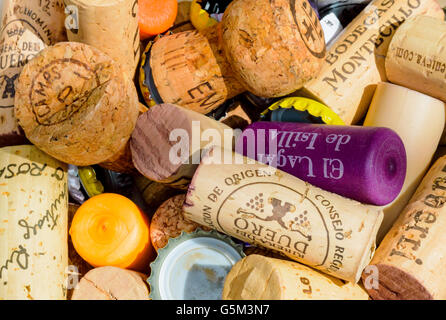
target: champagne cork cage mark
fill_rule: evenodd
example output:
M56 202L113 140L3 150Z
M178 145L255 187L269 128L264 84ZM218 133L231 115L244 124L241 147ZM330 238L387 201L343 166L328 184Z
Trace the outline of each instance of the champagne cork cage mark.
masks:
M326 48L323 33L323 31L319 23L319 19L314 11L307 1L303 0L297 0L299 8L300 10L296 11L296 0L290 0L290 6L292 14L294 21L298 27L299 33L307 48L314 57L321 58L325 58Z
M58 59L53 61L42 68L33 80L31 86L29 96L36 121L41 125L45 126L49 126L61 123L68 119L82 108L94 89L85 91L81 96L74 97L72 101L68 100L74 89L71 85L65 86L60 91L57 96L57 101L64 105L64 109L58 108L57 112L51 112L52 108L48 106L48 102L45 98L51 97L45 93L45 89L51 89L55 87L54 82L61 78L61 71L65 72L70 72L81 80L86 81L94 79L97 87L100 87L100 81L96 72L86 64L76 59L67 58L65 59Z

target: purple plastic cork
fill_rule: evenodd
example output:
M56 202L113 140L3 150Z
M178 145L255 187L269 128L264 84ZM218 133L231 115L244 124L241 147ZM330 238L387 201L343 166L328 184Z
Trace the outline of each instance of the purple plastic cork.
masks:
M256 122L245 129L237 142L236 151L260 162L272 165L307 182L322 189L365 203L381 206L390 203L397 197L401 190L406 176L406 152L402 140L393 130L386 128L354 126L339 126L299 123L269 122Z

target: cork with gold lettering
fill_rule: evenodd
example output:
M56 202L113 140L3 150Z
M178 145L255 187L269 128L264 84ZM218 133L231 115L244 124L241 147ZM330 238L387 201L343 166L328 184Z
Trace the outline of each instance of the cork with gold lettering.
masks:
M426 94L446 102L446 53L443 48L446 46L446 39L443 37L446 32L446 22L427 16L418 16L407 21L398 29L390 44L386 60L386 73L389 81Z
M308 81L315 77L322 67L326 52L324 34L317 15L307 0L236 0L231 2L225 11L222 23L222 38L225 55L231 65L236 76L248 91L263 97L278 97L287 95L299 89Z
M155 42L151 48L150 61L154 84L162 101L179 105L200 113L206 114L215 109L225 101L245 91L243 87L236 78L229 64L224 57L218 33L220 25L202 30L187 31L163 37Z
M361 285L349 282L348 283L320 272L296 262L262 256L254 254L244 258L236 263L229 272L225 280L222 298L225 300L368 300L369 296Z
M65 18L64 11L63 0L32 1L18 0L5 0L3 3L3 10L0 35L0 129L0 146L16 145L26 143L27 141L14 116L14 100L16 93L16 87L19 75L24 65L29 61L34 58L36 54L46 47L46 45L51 45L57 42L66 40L64 24Z
M446 155L435 162L419 186L409 203L403 211L378 248L369 268L363 275L363 280L373 284L372 280L376 278L375 285L370 286L369 293L373 299L413 300L418 299L424 300L429 299L442 300L446 299L446 275L444 271L446 264L446 235L445 231L446 225Z
M0 151L0 300L66 300L67 290L65 281L68 262L68 241L67 237L68 203L67 170L66 165L45 154L34 146L27 145L23 146L3 147Z
M133 78L140 56L140 41L138 21L138 0L64 0L68 12L67 33L69 41L85 43L93 46L99 49L119 63L128 74L130 78Z
M426 15L438 18L438 23L441 23L440 19L444 19L444 13L438 4L436 0L373 0L344 30L330 47L321 71L316 78L310 81L296 94L306 96L317 100L325 104L338 114L346 124L356 124L365 114L369 105L378 82L386 81L385 60L390 41L398 28L408 19L417 15Z
M39 148L61 161L80 166L85 166L106 162L124 150L134 128L139 112L139 103L135 85L119 64L97 49L86 44L71 42L62 42L44 50L24 68L20 76L17 91L15 110L16 116L28 139Z
M202 161L190 185L184 206L185 217L200 224L217 230L249 243L256 244L282 252L293 259L336 277L353 282L358 281L364 268L370 261L374 253L376 235L383 218L383 214L379 207L369 206L328 192L315 187L282 171L215 147Z

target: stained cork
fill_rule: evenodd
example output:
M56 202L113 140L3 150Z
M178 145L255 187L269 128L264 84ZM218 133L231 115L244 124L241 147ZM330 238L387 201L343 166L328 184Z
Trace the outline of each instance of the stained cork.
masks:
M446 240L446 235L444 231L446 226L446 157L442 157L435 162L417 189L410 202L405 208L377 250L371 264L370 271L362 275L365 282L369 276L379 279L375 288L371 287L368 291L372 299L401 300L429 299L440 300L446 299L446 294L444 266L446 265L446 250L444 244Z
M0 52L0 147L5 146L29 143L25 137L23 130L20 128L14 115L14 99L16 95L16 89L19 75L24 65L34 58L37 54L47 46L66 40L66 35L64 25L65 19L63 1L61 0L36 1L14 0L5 0L3 3L3 12L1 22L0 41L1 45Z
M444 18L444 13L438 4L436 0L411 0L389 1L374 0L347 26L330 47L320 72L316 78L306 83L303 89L296 93L320 101L336 112L347 125L358 123L366 113L377 84L382 81L387 81L385 69L385 60L390 42L396 31L407 19L417 15L426 15L438 18L438 22Z
M74 42L79 42L94 46L118 62L128 74L129 78L133 78L141 54L139 29L138 20L138 0L64 0L67 9L70 13L71 22L70 26L67 30L68 40Z
M123 150L134 128L139 111L139 104L136 89L133 83L120 66L96 48L81 43L63 42L44 50L26 66L20 76L17 91L15 111L18 120L29 140L43 151L64 162L80 166L85 166L105 162Z
M167 184L175 188L186 189L200 161L202 151L212 143L232 150L235 142L232 129L224 124L191 110L171 104L162 104L152 107L138 118L130 143L133 162L136 168L142 175L151 180ZM216 132L220 135L215 139L208 137L206 141L203 134L207 130L208 135ZM222 139L225 135L229 138L224 141Z

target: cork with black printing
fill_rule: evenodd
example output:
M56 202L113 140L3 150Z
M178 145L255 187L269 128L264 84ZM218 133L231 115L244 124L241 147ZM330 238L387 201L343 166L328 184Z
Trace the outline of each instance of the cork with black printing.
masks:
M122 150L129 139L134 128L139 111L139 102L135 86L120 66L99 50L85 44L70 42L62 42L44 50L26 66L20 76L15 103L15 114L28 139L39 148L61 161L80 166L92 165L106 161Z
M369 297L366 291L358 284L343 281L327 275L296 262L262 256L255 254L246 257L236 263L226 277L222 296L223 300L368 300Z
M385 60L390 42L397 29L404 24L406 20L417 15L427 15L443 20L445 15L436 0L390 0L386 1L374 0L347 26L331 45L327 53L321 70L316 77L304 85L305 86L293 95L309 97L316 100L331 108L347 124L357 124L364 116L369 106L378 82L387 81L385 66Z
M150 64L155 85L162 99L166 103L175 104L203 114L207 114L218 107L225 101L245 91L243 87L238 81L226 59L223 54L219 32L219 25L200 31L187 31L163 37L154 43L150 55Z
M446 223L446 155L436 161L422 181L410 202L405 208L376 251L375 255L369 266L363 273L362 278L370 295L373 299L386 300L424 300L428 299L441 300L446 299L446 277L444 270L446 263L446 250L444 245L446 241L445 227Z
M1 45L0 54L0 147L24 144L29 143L23 131L18 124L14 114L14 101L19 75L24 65L34 58L36 54L48 46L67 39L64 24L65 18L63 0L34 1L18 0L6 0L1 3L3 8L1 22L0 41Z
M222 36L224 52L235 74L248 91L263 97L278 97L287 95L299 89L308 81L316 76L322 65L326 50L323 31L316 14L307 0L237 0L232 2L225 11L222 23Z

